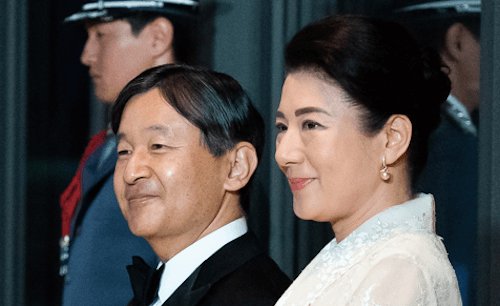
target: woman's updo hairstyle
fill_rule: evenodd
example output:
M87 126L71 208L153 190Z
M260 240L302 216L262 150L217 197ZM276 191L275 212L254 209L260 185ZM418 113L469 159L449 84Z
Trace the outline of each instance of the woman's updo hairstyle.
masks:
M285 56L287 73L306 71L316 73L324 79L332 81L343 89L349 96L348 102L360 107L363 113L362 126L365 132L373 135L381 130L391 115L396 114L406 115L412 122L413 132L408 155L411 181L415 183L415 178L421 171L426 161L429 134L438 126L440 118L440 108L450 92L450 80L443 71L443 66L438 53L428 50L421 50L418 44L405 28L397 23L361 16L344 15L329 17L309 25L297 33L287 46Z

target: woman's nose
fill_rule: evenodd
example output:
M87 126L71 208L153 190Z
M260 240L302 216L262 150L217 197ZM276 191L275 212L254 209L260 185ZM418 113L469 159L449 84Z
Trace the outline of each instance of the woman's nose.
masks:
M280 167L286 167L293 164L301 163L304 157L302 149L303 145L299 135L294 131L290 129L277 136L276 142L276 146L275 159Z

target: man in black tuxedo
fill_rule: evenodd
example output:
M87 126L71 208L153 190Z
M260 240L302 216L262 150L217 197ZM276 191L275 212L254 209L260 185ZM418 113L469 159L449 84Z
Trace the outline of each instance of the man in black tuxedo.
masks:
M243 204L247 202L247 191L261 155L264 135L262 119L239 84L226 74L179 65L163 65L146 71L131 81L122 91L113 107L112 126L117 136L118 159L114 177L115 190L121 210L133 234L145 238L161 260L155 272L150 271L140 258L134 258L134 265L128 266L135 296L129 305L273 305L291 282L288 278L259 246L254 236L247 229Z

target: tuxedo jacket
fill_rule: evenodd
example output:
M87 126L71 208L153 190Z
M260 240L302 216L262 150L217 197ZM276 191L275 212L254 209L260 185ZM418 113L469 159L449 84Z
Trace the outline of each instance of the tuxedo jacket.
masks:
M63 297L63 306L80 306L125 305L133 293L130 286L126 265L130 263L130 258L134 255L139 255L152 265L158 262L157 257L144 239L134 236L130 231L127 223L122 215L113 190L113 174L115 163L117 158L114 137L108 137L104 145L98 148L89 158L84 166L83 175L82 198L72 219L71 238L69 253L68 272L64 280ZM103 159L102 156L105 149L112 153Z
M281 295L291 283L290 279L283 273L277 265L263 250L252 233L248 233L225 245L199 266L170 297L163 305L168 306L269 306L274 305ZM131 305L135 305L132 300Z

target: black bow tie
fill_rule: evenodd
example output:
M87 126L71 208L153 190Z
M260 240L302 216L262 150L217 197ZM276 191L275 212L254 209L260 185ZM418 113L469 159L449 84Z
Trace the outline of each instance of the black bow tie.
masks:
M159 287L159 283L164 267L163 263L159 269L152 269L141 257L133 256L133 264L127 266L127 269L131 283L134 295L133 299L129 305L148 306L153 302L157 294Z

